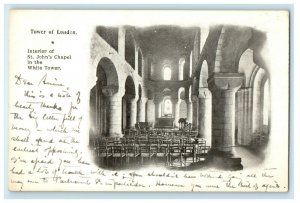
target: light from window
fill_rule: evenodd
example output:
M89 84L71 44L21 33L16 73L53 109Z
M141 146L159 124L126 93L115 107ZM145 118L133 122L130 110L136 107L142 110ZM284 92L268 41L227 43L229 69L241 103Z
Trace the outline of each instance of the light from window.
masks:
M182 57L179 61L179 75L178 79L181 80L183 80L183 76L184 72L183 73L185 61L184 57L183 59Z
M163 76L164 80L171 80L171 71L170 67L165 67L163 71Z
M267 80L264 86L264 95L263 99L264 97L263 104L263 123L264 125L268 125L269 113L269 81Z
M170 99L166 99L164 103L164 114L167 115L172 114L172 103Z

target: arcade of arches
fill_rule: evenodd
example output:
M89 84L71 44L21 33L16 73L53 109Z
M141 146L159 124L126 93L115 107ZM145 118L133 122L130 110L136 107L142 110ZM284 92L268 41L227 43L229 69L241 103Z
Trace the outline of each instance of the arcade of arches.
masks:
M196 132L198 137L205 139L208 146L224 153L233 153L233 146L254 146L265 142L270 128L270 111L269 92L270 80L267 67L265 67L264 59L259 50L265 38L264 34L254 29L247 27L224 26L220 25L208 28L201 27L154 26L145 28L122 26L116 28L98 27L92 39L91 54L91 68L94 72L96 82L90 92L90 137L121 137L125 136L126 129L135 129L137 123L146 123L152 129L160 128L179 129L179 119L185 119L190 125L190 130Z

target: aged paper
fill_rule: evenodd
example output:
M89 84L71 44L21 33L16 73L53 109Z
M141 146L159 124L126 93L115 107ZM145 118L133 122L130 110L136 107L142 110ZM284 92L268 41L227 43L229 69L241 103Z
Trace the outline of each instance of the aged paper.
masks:
M289 88L289 13L285 11L147 11L123 11L36 10L11 10L9 14L9 155L8 161L9 185L10 191L177 191L198 192L205 191L220 192L224 191L251 192L288 192ZM237 170L223 169L215 165L197 168L171 167L153 164L124 168L104 167L95 160L95 152L91 146L91 138L94 138L91 114L91 91L97 82L97 67L102 58L107 58L112 61L122 61L117 66L117 77L107 76L107 80L113 84L120 82L118 91L111 87L103 90L103 94L109 95L119 91L127 76L119 72L120 67L125 67L124 53L110 45L96 33L98 26L117 28L117 42L113 42L118 49L125 46L126 41L120 30L128 27L142 30L154 26L178 26L183 28L196 27L201 29L199 53L200 58L210 32L215 32L228 37L236 33L227 34L232 30L251 29L244 34L263 33L264 38L252 38L252 45L260 48L252 52L253 47L249 48L249 54L254 58L252 67L260 65L269 80L269 103L268 144L257 154L238 150L239 146L246 144L247 140L240 138L250 122L252 127L258 123L245 119L242 114L236 113L235 122L244 124L244 129L237 127L236 140L241 145L233 144L234 150L241 159L242 168ZM222 69L231 60L228 46L236 40L243 42L242 38L237 38L224 45L223 66L214 62L214 67ZM237 95L248 95L240 91L236 95L236 109L242 97ZM129 70L126 74L131 75L137 74L138 68ZM262 109L247 109L252 112L257 116ZM111 128L110 132L118 133L116 128ZM215 45L222 44L219 37ZM256 101L246 100L249 104ZM245 75L250 74L244 70Z

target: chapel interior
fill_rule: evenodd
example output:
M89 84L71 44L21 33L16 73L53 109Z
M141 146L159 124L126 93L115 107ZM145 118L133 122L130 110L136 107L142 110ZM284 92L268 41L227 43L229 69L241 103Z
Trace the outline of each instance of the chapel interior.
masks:
M125 26L116 27L96 26L91 41L91 67L95 81L90 92L90 147L98 164L104 168L134 168L150 165L181 169L195 169L213 166L231 170L239 170L252 164L256 164L263 159L263 149L268 145L270 126L270 111L269 90L270 82L268 68L265 61L266 57L261 51L266 41L266 34L251 27L224 25L184 27L171 25L161 25L145 27Z

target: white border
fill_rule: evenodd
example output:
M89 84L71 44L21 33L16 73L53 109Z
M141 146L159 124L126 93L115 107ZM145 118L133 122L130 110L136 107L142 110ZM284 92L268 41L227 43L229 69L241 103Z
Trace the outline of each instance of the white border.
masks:
M294 67L293 71L294 75L291 75L291 95L291 110L293 113L294 117L291 117L291 122L294 122L294 129L290 129L294 136L294 143L290 143L293 145L299 142L298 134L299 130L299 125L297 122L300 120L299 115L299 107L297 106L299 98L299 79L296 78L299 74L299 64L299 48L295 45L299 45L299 22L297 21L299 19L299 1L295 0L249 0L243 1L242 5L249 4L256 4L258 6L264 4L294 4L294 26L294 37L294 54ZM290 177L295 180L294 182L294 199L289 200L285 199L278 200L264 199L258 201L274 201L295 202L299 202L299 177L298 173L299 169L299 159L297 155L299 154L299 148L296 144L294 148L294 177ZM58 0L47 0L42 2L45 4L84 4L96 4L100 3L109 4L124 4L125 2L121 0L106 0L100 2L96 0L83 1L75 0L66 0L62 1ZM212 5L213 4L225 4L225 6L231 4L241 4L241 1L235 0L228 1L222 0L199 1L195 0L186 0L184 1L176 0L171 2L174 4L196 4L203 3ZM2 11L4 11L5 4L41 4L41 1L35 0L27 1L25 2L21 0L5 0L1 1ZM127 0L125 4L164 4L169 3L168 0L157 0L149 1L149 0L141 2L137 0ZM0 58L1 64L1 74L0 81L4 82L4 69L3 65L4 57L4 35L1 35L1 39L0 44L2 45ZM34 202L39 200L22 199L18 200L12 200L4 199L4 184L0 185L1 200L6 202L11 201ZM0 111L2 115L4 115L4 94L5 90L2 82L1 89ZM4 172L3 162L2 160L0 167L1 176L2 183L6 180L2 179ZM1 27L4 28L4 13L5 12L0 12L1 23ZM4 116L0 117L0 129L4 130ZM140 200L123 199L122 202L135 202ZM220 201L227 202L241 201L236 199L229 199ZM1 150L0 159L4 160L4 150ZM75 201L81 201L80 199L74 200L63 199L62 202ZM3 145L4 141L4 136L1 136L0 141ZM196 199L190 199L187 201L203 201ZM172 200L172 202L185 201L182 199L178 200ZM148 200L142 200L152 202L157 200ZM242 201L257 201L252 199ZM88 200L91 201L104 201L102 200ZM53 200L46 200L47 203ZM115 199L111 202L119 201ZM204 201L213 201L212 199ZM294 96L294 102L292 100ZM115 194L111 195L115 197ZM213 198L214 194L211 195Z

